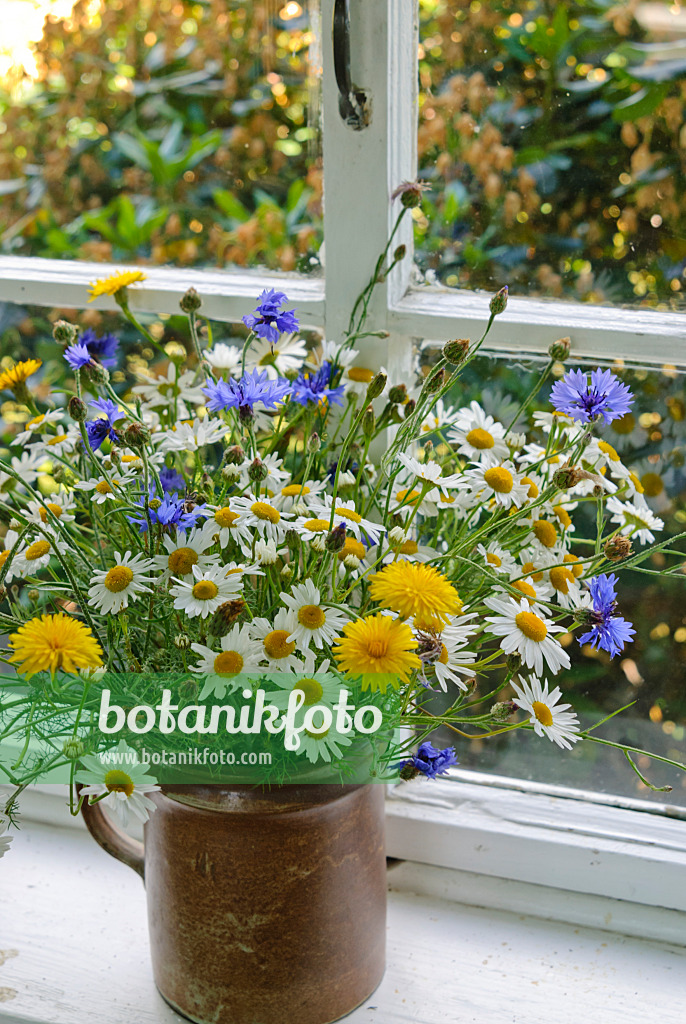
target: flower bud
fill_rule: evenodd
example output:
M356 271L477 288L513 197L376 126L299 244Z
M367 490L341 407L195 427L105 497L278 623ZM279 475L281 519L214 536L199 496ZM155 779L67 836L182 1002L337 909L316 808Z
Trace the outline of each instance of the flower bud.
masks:
M359 568L361 564L360 560L354 553L350 553L346 555L343 561L343 566L349 570L355 570Z
M53 339L59 343L70 346L76 342L78 335L78 328L64 320L57 320L53 326Z
M232 464L230 465L226 465L222 467L221 472L222 479L228 483L235 481L240 475L240 467Z
M157 498L153 498L149 500L148 507L154 511L156 511L161 507L162 503L161 499Z
M571 346L571 341L570 337L563 337L552 344L549 348L548 353L551 359L562 362L569 357Z
M414 411L416 407L416 401L413 399L408 399L403 408L404 410L404 417L406 420L411 416Z
M505 722L514 714L518 707L514 701L508 701L506 702L497 702L492 705L490 713L494 722Z
M287 529L285 535L285 541L288 547L295 548L299 546L300 535L296 529ZM305 507L305 512L307 512L307 507ZM295 506L292 507L295 511Z
M254 483L261 483L268 476L269 472L267 467L259 458L255 458L248 468L248 478Z
M512 653L506 656L506 667L509 672L515 674L521 666L522 659L518 653Z
M179 304L182 311L188 314L195 312L200 309L202 305L202 301L198 293L195 288L191 287L185 293L180 300Z
M443 349L443 355L448 362L453 365L458 366L464 361L469 351L470 343L469 339L455 339L447 342Z
M620 534L607 541L604 547L604 554L607 559L614 562L619 561L629 556L632 552L632 544L630 538Z
M87 406L78 396L74 395L69 399L68 406L68 412L71 418L77 422L82 423L86 421L88 415Z
M72 737L64 740L62 747L62 752L67 759L72 760L77 760L84 755L86 748L84 742L77 737Z
M313 454L317 452L321 449L321 440L319 435L317 432L313 432L308 438L307 445L307 450L308 454Z
M398 262L404 258L407 252L407 248L405 244L400 244L395 250L393 256L393 261Z
M235 599L224 603L216 610L209 624L209 632L216 637L221 637L227 634L230 628L238 619L245 608L245 601L242 599Z
M495 316L503 312L506 308L508 297L508 286L506 285L495 294L490 301L489 307L491 313Z
M39 591L34 588L29 590L27 595L30 602L35 604L38 600L40 596Z
M592 609L588 608L576 608L573 613L573 618L575 622L581 625L591 625L594 620L594 613Z
M345 544L346 536L347 531L345 525L341 523L330 531L326 537L325 548L328 552L335 554L342 550Z
M184 633L179 633L174 636L173 643L176 649L184 651L190 649L192 641L190 637Z
M439 392L445 383L445 372L443 368L441 368L426 379L424 386L426 393L430 394L434 394Z
M98 362L94 361L84 367L83 371L90 381L98 385L103 385L108 383L110 379L109 370Z
M186 361L187 355L185 347L177 341L173 340L164 345L164 350L169 358L176 366L180 366Z
M367 404L372 401L383 393L387 382L387 376L383 371L379 371L369 383L365 400Z
M149 442L151 437L149 429L143 423L134 422L129 425L124 432L123 437L126 445L132 449L141 449Z
M223 458L223 463L226 465L240 465L244 461L245 455L244 449L239 445L234 445L229 447L224 451Z
M407 762L398 772L400 778L405 781L411 781L421 774L419 770L411 762Z
M288 564L284 565L279 574L281 581L285 584L289 583L292 579L294 575L294 571L292 567Z
M400 546L407 540L407 533L399 526L393 526L388 534L388 538L394 546Z
M268 540L258 540L255 544L255 556L261 564L265 566L275 564L278 558L278 554L276 548L276 542L270 539Z
M553 476L553 484L560 490L567 490L575 486L582 478L582 471L575 467L567 464L555 472Z
M240 405L238 409L239 421L243 426L250 426L254 421L254 415L252 410L249 405Z
M389 390L388 399L391 404L396 405L404 404L407 400L408 396L406 385L403 383L394 386Z
M362 421L362 430L365 437L370 438L373 436L376 423L373 407L369 404L364 413Z
M315 552L321 553L325 551L325 547L326 539L319 532L312 537L310 541L310 545Z

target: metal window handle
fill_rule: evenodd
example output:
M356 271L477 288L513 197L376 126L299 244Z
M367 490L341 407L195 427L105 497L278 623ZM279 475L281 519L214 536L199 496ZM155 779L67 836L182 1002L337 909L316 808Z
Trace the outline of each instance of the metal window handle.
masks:
M350 33L349 0L335 0L332 37L335 76L339 92L339 112L346 124L354 130L361 130L368 126L371 120L371 100L367 92L352 82L350 68Z

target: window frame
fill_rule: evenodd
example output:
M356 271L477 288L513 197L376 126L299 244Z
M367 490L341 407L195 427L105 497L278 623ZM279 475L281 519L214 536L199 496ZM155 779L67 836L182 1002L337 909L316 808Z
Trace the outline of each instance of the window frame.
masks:
M662 807L664 817L611 798L600 801L592 794L455 770L446 779L394 786L388 800L389 854L447 868L466 878L480 905L505 905L513 889L493 889L497 880L550 890L561 909L573 897L585 904L577 914L595 922L604 897L622 901L621 929L640 919L652 937L673 937L678 930L672 913L686 909L679 883L686 864L686 830L672 808ZM321 0L325 279L256 271L236 272L146 267L147 280L129 291L133 311L175 313L180 295L192 284L202 296L206 315L220 321L235 321L253 308L255 296L265 287L285 288L304 325L322 328L329 339L342 336L351 309L387 239L399 207L390 200L393 187L417 174L417 75L418 3L414 0L350 0L352 80L371 96L371 124L355 132L341 121L331 55L331 27L335 0ZM559 335L570 335L573 355L604 361L622 359L653 365L686 366L686 318L674 313L620 309L515 297L495 323L484 351L542 354ZM478 336L487 319L489 294L417 286L412 282L413 252L412 224L408 216L395 238L407 247L407 256L376 290L370 314L375 328L385 328L390 336L360 341L361 361L374 368L384 366L393 378L410 379L413 340ZM87 307L86 284L114 269L106 265L0 256L0 299L46 306ZM92 304L97 309L117 309L112 299L101 297Z

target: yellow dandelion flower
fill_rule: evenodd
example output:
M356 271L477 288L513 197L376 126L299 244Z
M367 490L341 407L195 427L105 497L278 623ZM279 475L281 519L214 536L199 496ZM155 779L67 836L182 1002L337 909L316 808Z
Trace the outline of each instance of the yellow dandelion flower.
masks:
M462 603L456 590L446 577L435 568L424 563L410 562L403 559L389 564L372 578L370 591L372 598L383 607L397 611L403 619L413 619L420 629L424 623L440 622L444 625L451 616L459 614L462 608Z
M418 645L408 625L385 615L377 614L364 619L360 619L346 624L337 646L332 649L341 670L351 678L361 678L363 690L380 690L385 693L388 685L398 688L401 681L409 682L409 672L421 666L420 659L413 651Z
M90 285L90 293L89 302L102 295L114 296L122 289L127 287L132 284L144 281L147 276L140 270L134 271L121 271L113 274L106 278L97 280Z
M9 369L0 374L0 391L9 390L15 391L25 385L26 380L40 368L42 364L42 360L31 359L30 360L19 362Z
M59 668L70 674L75 674L82 668L96 668L102 665L102 649L88 626L70 616L61 613L41 616L30 620L9 636L9 643L14 652L8 661L18 666L18 671L29 678L39 672L48 670L53 677Z

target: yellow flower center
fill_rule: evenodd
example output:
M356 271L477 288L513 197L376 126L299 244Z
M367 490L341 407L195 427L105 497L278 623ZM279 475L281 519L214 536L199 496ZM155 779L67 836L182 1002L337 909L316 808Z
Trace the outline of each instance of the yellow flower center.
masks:
M342 562L349 555L353 555L360 560L363 560L366 554L366 550L363 544L353 537L347 537L343 547L338 554L338 559Z
M599 440L598 445L599 449L605 454L606 454L611 461L620 461L619 456L614 447L604 440Z
M240 673L243 668L244 660L241 654L235 651L224 651L215 657L214 662L214 673L221 676L234 676Z
M273 630L265 636L263 643L266 654L273 659L282 659L291 656L297 647L294 641L289 642L287 637L291 634L286 630Z
M613 431L621 435L627 435L631 433L636 425L636 421L634 415L629 412L620 418L613 421L611 425Z
M168 567L171 572L178 575L188 575L192 570L192 566L198 563L198 554L192 549L188 547L181 547L171 552L168 557Z
M650 497L656 497L664 491L664 484L662 479L658 474L651 472L646 472L642 476L640 481L645 494Z
M551 584L555 590L566 595L569 591L569 585L574 583L574 577L572 573L569 569L562 567L556 567L550 570L549 576Z
M412 540L406 540L398 549L399 553L406 555L416 554L418 550L418 545L416 541Z
M295 497L299 495L304 496L311 493L311 489L307 486L296 484L291 484L282 488L281 491L282 496L287 497Z
M544 576L543 572L538 572L534 571L534 566L532 562L525 562L522 567L522 572L529 576L536 582L540 582Z
M57 518L61 517L62 507L55 503L46 503L46 506L40 508L39 513L41 519L44 524L48 521L47 509L54 514Z
M638 493L644 493L644 489L643 485L637 475L633 471L629 471L629 476L635 488Z
M311 532L319 532L328 531L329 527L329 521L322 519L309 519L303 524L305 529Z
M95 490L98 494L104 495L113 493L112 489L110 485L107 481L103 480L96 485Z
M511 492L514 482L512 475L508 470L503 467L494 467L484 472L484 481L495 493L507 493Z
M532 704L532 708L537 719L543 726L548 727L553 724L553 716L548 706L540 701L534 701Z
M232 528L235 522L239 517L239 513L233 511L227 507L217 510L214 515L215 522L222 528Z
M370 369L362 367L351 367L347 372L348 378L352 381L358 383L370 383L375 375L374 371Z
M367 646L367 652L370 657L376 659L382 658L387 654L388 648L387 640L369 640Z
M10 549L0 551L0 568L3 567L10 553Z
M440 655L438 659L439 663L443 664L443 665L447 664L449 660L449 656L448 651L444 643L441 646L441 651Z
M528 497L532 499L536 498L539 494L539 489L535 482L529 477L525 476L526 477L522 477L521 482L529 485L528 490Z
M335 511L336 514L348 520L359 524L362 518L359 514L352 510L341 507L337 507Z
M305 696L304 705L310 706L318 703L323 694L323 689L320 683L313 677L308 679L300 680L293 688L293 692L303 692Z
M133 781L129 775L120 769L112 769L105 775L104 784L109 792L119 792L124 793L128 798L132 795L135 787Z
M31 428L38 425L42 423L45 418L45 414L40 414L30 420L26 424L26 428Z
M251 505L251 510L256 517L261 520L276 524L280 521L281 517L279 511L272 506L265 502L257 501Z
M466 434L466 442L478 450L483 450L492 448L495 443L493 435L485 429L479 428L474 428Z
M67 438L67 434L59 434L54 437L47 442L48 446L54 446L66 440Z
M537 595L533 586L524 580L518 580L511 585L520 592L524 596L533 600L535 600Z
M104 585L111 593L118 593L124 590L130 585L134 578L134 573L128 566L118 565L110 569L107 574L104 581Z
M39 540L30 545L26 550L24 556L27 561L31 561L39 559L47 554L50 550L50 543L45 540Z
M192 589L192 594L195 599L203 601L214 599L218 593L218 587L212 580L200 580L195 583Z
M572 523L571 517L565 508L561 505L553 505L553 510L562 526L566 529L570 527Z
M130 464L136 462L142 462L139 456L135 455L122 455L121 458L122 463L126 464Z
M396 500L401 503L412 503L417 501L420 497L420 492L416 490L402 489L396 493Z
M541 643L546 637L548 631L546 625L542 619L534 613L527 611L521 611L515 617L515 622L520 631L528 638L537 643Z
M533 531L536 537L542 545L548 548L552 548L555 544L557 539L557 532L553 524L545 520L539 519L533 524Z
M492 565L499 567L502 565L502 561L498 555L494 553L488 551L486 558L487 562Z
M298 611L298 622L305 627L312 630L320 629L324 624L326 619L324 611L318 605L304 605Z
M580 578L583 574L583 565L579 561L578 556L568 553L564 555L563 561L570 564L572 573L575 578Z

